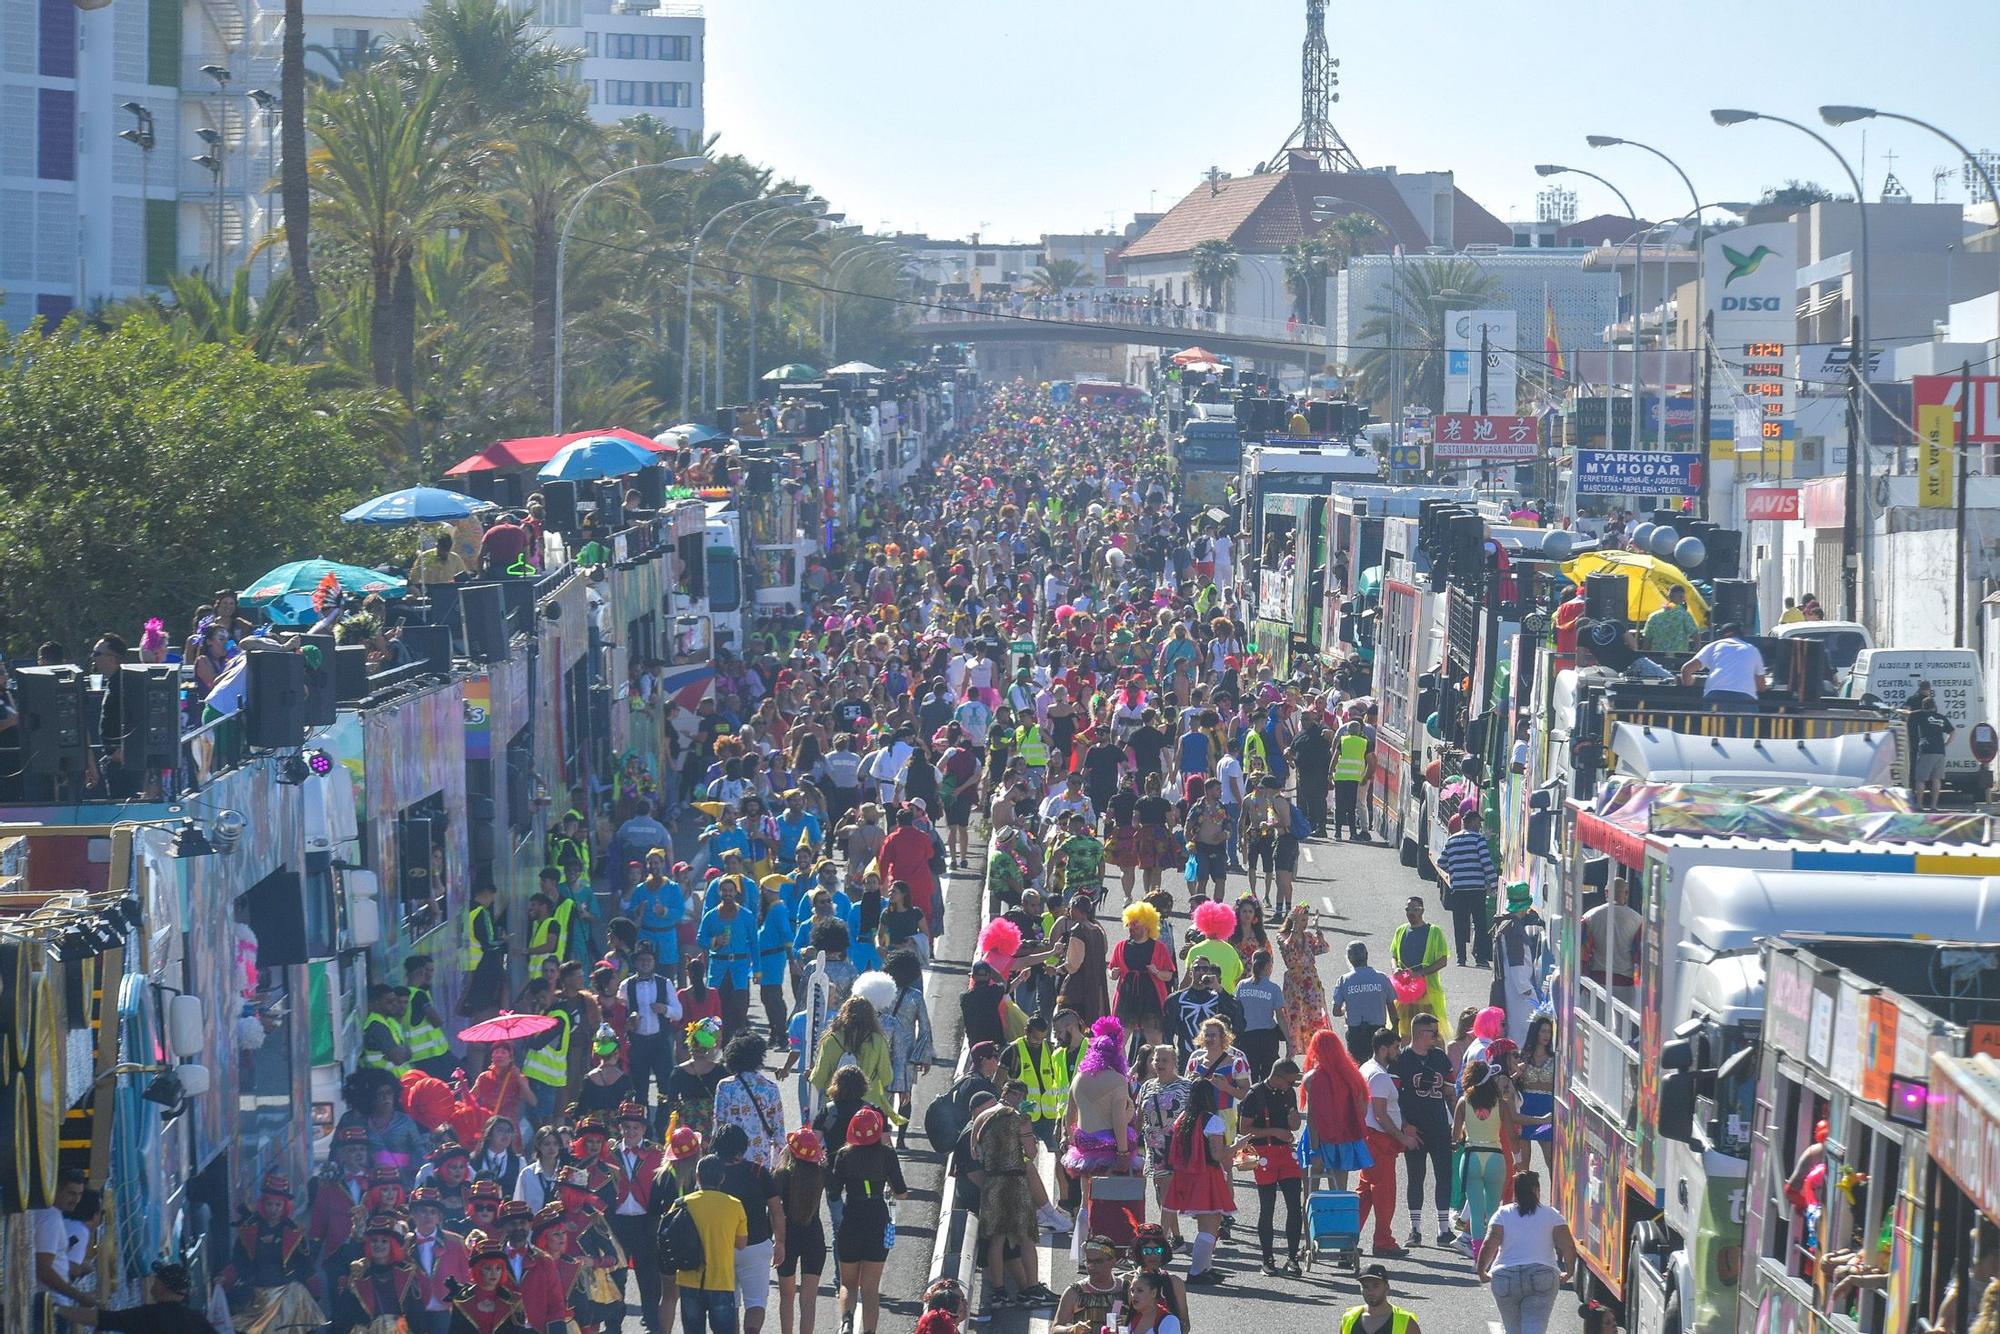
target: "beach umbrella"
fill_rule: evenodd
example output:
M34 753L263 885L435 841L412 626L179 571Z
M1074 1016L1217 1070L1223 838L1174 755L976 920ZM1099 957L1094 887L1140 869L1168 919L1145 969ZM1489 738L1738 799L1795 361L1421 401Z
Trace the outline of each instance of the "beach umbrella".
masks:
M686 445L700 445L721 438L721 432L704 424L693 422L685 422L659 431L656 438L663 444Z
M886 370L866 362L856 360L832 367L825 373L830 376L863 376L888 374Z
M658 462L657 456L643 447L618 437L594 436L566 445L538 470L537 476L543 480L588 481L628 474Z
M820 378L820 372L803 363L786 363L766 372L760 377L763 381L783 383L810 382Z
M1196 344L1171 355L1169 360L1175 364L1185 366L1191 363L1213 363L1217 356Z
M494 503L446 489L420 486L401 489L374 497L347 510L341 516L342 522L389 526L430 521L456 520L495 508Z
M1561 567L1565 576L1580 587L1588 576L1601 573L1617 574L1626 578L1628 585L1627 619L1639 623L1668 603L1667 590L1672 587L1681 587L1686 595L1686 607L1698 625L1706 625L1710 616L1706 599L1683 571L1671 562L1637 552L1614 550L1591 550L1583 553Z
M406 585L402 577L367 568L319 559L291 562L277 567L249 584L239 597L245 607L259 607L289 595L310 596L328 574L333 574L344 593L360 596L378 594L391 599L403 597Z

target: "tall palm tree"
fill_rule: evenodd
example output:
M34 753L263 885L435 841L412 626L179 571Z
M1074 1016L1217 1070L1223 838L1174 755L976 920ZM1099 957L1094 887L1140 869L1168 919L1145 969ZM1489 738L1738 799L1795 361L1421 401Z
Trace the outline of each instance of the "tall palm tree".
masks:
M492 201L465 188L466 174L490 163L493 148L486 139L448 134L443 117L444 82L430 77L407 100L401 83L387 71L373 69L314 102L313 129L320 146L310 157L309 172L328 246L353 258L368 274L370 367L376 384L397 390L407 404L414 398L415 282L411 264L423 240L456 227L497 219Z
M1050 296L1059 295L1070 289L1085 285L1091 274L1089 267L1075 259L1057 258L1048 260L1027 276L1032 291L1040 295Z
M1226 239L1212 238L1196 243L1190 250L1191 275L1199 290L1204 307L1211 310L1221 310L1224 292L1240 270L1237 251Z
M1470 260L1455 258L1418 258L1393 267L1390 289L1386 297L1370 303L1357 334L1353 362L1362 395L1378 405L1395 402L1436 406L1442 404L1445 374L1445 322L1449 311L1473 308L1501 296L1499 278ZM1390 347L1398 348L1399 384L1392 383Z
M1338 268L1345 268L1355 255L1365 253L1368 243L1383 237L1381 225L1370 215L1358 212L1346 212L1335 216L1317 234Z
M556 119L589 122L568 75L583 53L556 47L534 33L531 6L511 6L503 0L429 0L414 21L410 36L392 48L390 55L412 90L437 77L445 88L445 117L451 128L501 140L531 123Z
M563 213L580 190L599 174L594 153L600 137L590 128L563 116L547 122L522 128L510 151L502 155L492 183L507 220L509 267L522 277L529 310L528 367L535 399L546 403L552 392L559 229Z
M1325 295L1330 266L1328 246L1322 236L1316 235L1303 238L1286 247L1282 254L1287 287L1292 299L1292 310L1304 323L1319 325L1325 321Z
M285 0L282 33L282 55L280 77L280 187L288 258L293 285L292 314L296 328L310 329L318 320L317 296L311 273L310 228L310 185L307 172L305 29L304 0Z

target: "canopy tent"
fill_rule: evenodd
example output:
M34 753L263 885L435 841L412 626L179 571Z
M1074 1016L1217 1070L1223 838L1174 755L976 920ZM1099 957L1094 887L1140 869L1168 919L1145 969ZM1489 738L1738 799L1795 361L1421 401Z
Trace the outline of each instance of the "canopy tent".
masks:
M1594 550L1583 553L1561 567L1565 576L1580 587L1588 576L1602 572L1622 575L1628 583L1627 619L1640 624L1654 612L1667 605L1667 589L1680 586L1686 594L1686 606L1698 626L1706 626L1709 619L1708 603L1700 591L1679 567L1668 561L1640 553L1620 550Z
M529 437L500 441L454 465L444 475L455 476L479 472L534 468L548 462L565 446L587 438L606 436L618 438L655 452L663 452L665 447L649 437L621 427L601 430L581 431L556 435Z
M884 375L888 373L885 369L859 360L848 362L832 367L825 373L829 376L857 376Z

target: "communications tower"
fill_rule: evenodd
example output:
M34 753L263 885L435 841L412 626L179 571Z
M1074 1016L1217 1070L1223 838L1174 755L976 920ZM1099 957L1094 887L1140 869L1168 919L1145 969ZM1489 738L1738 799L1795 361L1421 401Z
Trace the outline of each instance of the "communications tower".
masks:
M1360 162L1331 123L1330 106L1338 100L1339 61L1331 56L1325 30L1326 0L1306 0L1307 27L1301 55L1301 120L1271 161L1282 164L1296 154L1312 155L1328 171L1360 172Z

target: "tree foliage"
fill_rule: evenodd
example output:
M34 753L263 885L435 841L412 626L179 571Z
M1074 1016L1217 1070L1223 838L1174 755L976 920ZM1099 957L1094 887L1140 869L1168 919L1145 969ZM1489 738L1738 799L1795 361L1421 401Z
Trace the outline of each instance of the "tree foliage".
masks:
M1224 293L1239 271L1238 252L1228 241L1216 237L1197 242L1190 250L1191 275L1201 293L1201 303L1206 309L1217 310L1222 309Z
M1357 334L1353 362L1363 397L1379 407L1442 405L1445 376L1445 321L1450 311L1476 308L1501 296L1499 279L1476 262L1461 258L1422 258L1394 265L1388 296L1370 303Z
M1801 208L1817 203L1839 202L1849 200L1851 196L1837 194L1815 181L1788 178L1782 186L1767 187L1760 197L1759 203Z
M72 321L61 329L0 336L0 433L16 463L0 472L0 543L9 575L0 585L0 637L19 647L54 638L74 650L78 638L113 629L130 636L145 617L158 614L179 633L194 607L218 586L239 586L285 560L367 554L369 538L337 522L340 511L375 490L385 475L338 400L312 389L309 370L261 362L244 340L185 343L155 317L138 313L110 332Z

